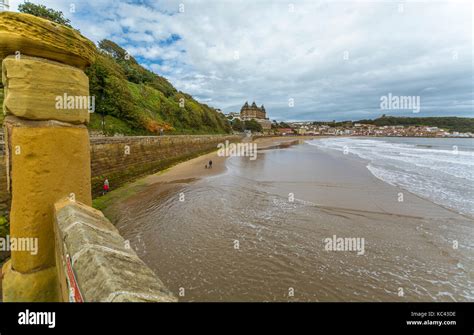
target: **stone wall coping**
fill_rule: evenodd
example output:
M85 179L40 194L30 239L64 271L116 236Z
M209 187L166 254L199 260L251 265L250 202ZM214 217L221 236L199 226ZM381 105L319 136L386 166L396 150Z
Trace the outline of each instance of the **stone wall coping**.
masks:
M180 139L191 138L207 138L211 137L216 138L236 138L243 137L239 135L225 134L212 134L208 135L174 135L152 136L119 136L109 137L103 136L105 137L91 136L90 139L91 143L99 143L103 141L106 142L114 142L135 141L140 141L146 139L156 140L165 139L172 139L176 138Z
M177 301L176 297L169 291L154 273L138 256L132 248L127 246L126 242L112 223L99 211L81 203L67 198L59 201L54 205L55 219L54 225L57 247L57 259L63 264L57 264L59 278L64 278L66 282L61 286L71 288L72 284L66 272L68 263L72 268L75 276L75 282L78 286L84 301L95 302L116 301L139 302L173 302Z
M54 22L35 16L28 14L5 11L0 12L0 58L16 54L34 56L53 60L79 68L84 69L95 61L97 52L95 44L83 36L76 30Z

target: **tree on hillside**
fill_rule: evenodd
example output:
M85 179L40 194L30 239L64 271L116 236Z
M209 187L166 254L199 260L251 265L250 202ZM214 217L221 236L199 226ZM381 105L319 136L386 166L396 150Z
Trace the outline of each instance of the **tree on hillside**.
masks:
M289 124L285 122L280 122L280 123L277 128L279 127L280 128L291 128Z
M356 121L357 123L368 124L372 124L378 126L392 126L396 125L411 126L426 126L437 127L448 130L462 132L474 132L474 118L452 117L399 117L383 115L382 117L372 120L362 120Z
M114 42L107 39L104 39L98 42L99 49L100 49L106 52L116 60L129 60L134 63L136 63L135 59L128 54L127 51Z
M256 120L252 119L250 120L244 121L244 128L253 132L262 132L263 129L261 125Z
M19 12L29 14L49 20L68 27L73 28L70 24L70 20L64 17L64 15L61 11L57 11L49 8L43 5L39 5L32 3L28 1L23 2L25 3L19 5L18 8Z
M223 114L219 113L214 109L195 100L191 95L180 92L165 78L141 66L124 48L109 40L104 39L98 43L96 59L85 71L89 79L89 87L90 95L96 97L96 113L91 114L89 128L95 130L102 130L105 134L147 135L160 133L161 129L178 133L227 133L231 132L230 124ZM42 5L34 4L27 0L18 7L20 12L37 16L65 26L71 27L70 22L61 11L50 9ZM0 93L0 105L4 97Z
M242 132L244 131L244 128L243 124L240 119L235 119L231 121L232 125L232 129L235 131Z

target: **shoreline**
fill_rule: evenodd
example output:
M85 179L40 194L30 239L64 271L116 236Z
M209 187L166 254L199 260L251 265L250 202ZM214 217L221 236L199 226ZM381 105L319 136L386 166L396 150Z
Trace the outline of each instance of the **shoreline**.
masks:
M335 152L316 151L308 146L294 146L286 150L272 150L295 143L294 139L278 138L260 140L261 157L255 161L237 159L227 163L232 172L222 178L198 179L226 172L224 167L207 172L202 165L214 152L177 165L162 173L145 178L142 189L108 208L110 215L117 215L115 223L120 232L139 250L139 255L174 293L181 287L191 287L183 301L239 301L286 300L279 295L281 287L295 281L299 283L299 301L465 301L471 298L467 292L471 252L452 249L452 240L464 247L469 246L473 220L376 178L366 167L364 160L356 156L344 156ZM360 256L354 253L329 253L321 241L334 236L364 239L366 253ZM237 253L233 250L231 242L237 237L244 247ZM180 192L186 195L186 206L182 206L178 199ZM396 290L404 287L406 297L399 297ZM404 192L404 202L397 202L399 191ZM294 205L288 202L289 191L294 194ZM452 278L454 284L450 285L446 278Z
M126 184L110 192L104 196L94 199L94 207L103 211L106 216L115 224L115 219L119 211L119 203L126 203L131 198L148 189L156 196L160 197L172 189L177 189L200 179L219 175L225 173L227 169L225 164L228 157L224 156L218 156L217 150L179 163L159 172L141 178L135 181ZM316 139L331 138L337 136L283 136L259 137L251 143L257 143L257 150L262 151L287 148L291 146L301 144L308 140ZM459 216L472 221L474 218L467 214L458 212L456 210L442 204L438 204L427 198L425 198L399 186L392 185L377 177L367 170L367 173L374 182L383 186L381 187L406 192L412 198L417 199L421 202L427 202L443 211ZM338 210L360 210L365 211L365 209L342 207L337 206L337 200L333 203L327 204L317 204L323 208ZM204 167L211 159L214 166L210 169ZM351 158L360 162L366 162L365 160L357 156ZM408 216L419 217L421 216L404 213L401 216ZM370 138L374 136L352 136L355 138L357 137ZM396 213L390 213L384 210L388 214L399 215ZM343 192L339 189L337 193Z
M159 193L165 193L171 189L197 180L202 178L220 175L226 171L225 161L229 157L218 156L217 150L179 163L157 173L146 176L122 186L109 192L108 194L98 197L93 200L93 207L103 211L106 216L115 224L114 220L118 211L115 207L121 202L125 202L130 198L151 187ZM299 136L298 138L282 136L276 136L274 137L264 137L258 138L252 143L257 143L258 151L286 147L297 144L305 140L324 137L320 136ZM213 163L211 169L204 168L210 159ZM161 186L161 190L156 190L159 184Z
M367 172L376 182L380 183L385 187L391 188L400 192L408 194L410 198L414 198L419 201L428 203L434 206L433 208L438 209L437 213L448 212L452 213L454 216L461 217L468 220L474 220L474 216L470 213L460 211L457 209L446 204L436 202L428 197L425 197L410 190L401 186L392 184L383 179L378 177L369 170L367 166L371 161L351 152L347 156L351 158L362 163L367 171ZM366 139L374 137L372 136L348 136L347 138L361 138ZM336 151L329 153L330 156L336 156L340 154ZM392 137L377 137L380 138L394 138ZM329 138L334 138L332 137L326 137ZM411 137L414 138L419 138L417 137ZM339 136L342 138L343 136Z

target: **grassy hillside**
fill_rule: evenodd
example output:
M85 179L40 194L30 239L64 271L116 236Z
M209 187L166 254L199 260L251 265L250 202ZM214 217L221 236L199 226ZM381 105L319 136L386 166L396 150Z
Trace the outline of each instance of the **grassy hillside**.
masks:
M127 55L126 51L116 44L108 40L104 40L99 43L97 60L86 72L90 80L90 93L96 97L96 112L92 115L90 127L95 130L102 130L102 116L105 120L105 130L109 133L121 133L130 135L151 134L159 133L160 129L164 129L164 132L177 134L184 133L202 134L231 132L230 126L223 114L204 104L199 103L189 95L176 90L166 79L153 73L139 65L133 57Z
M223 114L204 104L199 103L189 95L176 90L166 79L151 72L139 65L133 57L128 57L124 49L111 41L105 40L99 43L96 62L85 71L90 80L90 94L95 97L95 113L91 113L90 129L100 132L104 131L107 135L121 134L128 135L152 135L159 134L162 128L166 134L210 134L227 133L231 131L230 124ZM0 82L0 107L3 102L4 94L3 87ZM5 116L0 112L0 123Z
M95 96L95 113L91 114L90 129L100 131L104 130L108 135L118 134L131 135L149 135L158 134L162 128L166 134L200 134L227 133L231 131L229 123L223 114L204 104L199 103L189 95L176 90L166 79L151 72L142 67L132 58L125 57L125 51L117 45L109 41L103 41L99 44L106 47L105 49L99 48L96 62L85 71L90 80L90 94ZM3 102L3 87L0 82L0 106ZM0 112L0 123L4 117ZM103 126L101 120L105 121Z

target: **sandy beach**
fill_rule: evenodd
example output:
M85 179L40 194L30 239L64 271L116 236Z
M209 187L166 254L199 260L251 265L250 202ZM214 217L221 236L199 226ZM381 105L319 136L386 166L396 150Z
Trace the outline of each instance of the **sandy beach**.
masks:
M102 197L95 203L100 203L99 207L111 218L115 218L117 211L114 209L134 194L141 192L148 187L152 187L157 193L166 192L171 188L176 188L182 185L201 178L218 175L226 171L225 161L228 157L218 156L218 150L180 163L172 167L158 173L150 175L128 184ZM274 136L276 137L265 137L259 138L254 141L257 145L258 151L281 146L286 146L315 138L314 136L282 137ZM206 169L205 167L211 159L213 163L212 169Z
M319 164L320 173L315 176L317 188L311 187L308 197L320 206L334 209L339 208L343 210L366 211L376 213L422 217L427 215L435 217L447 217L459 214L435 204L403 190L406 202L393 201L402 190L387 184L374 177L365 169L360 169L360 162L352 156L345 157L344 165L339 164L337 156L327 156ZM161 184L161 191L165 192L169 187L188 183L200 179L221 174L226 171L226 161L229 157L219 156L217 151L209 153L178 164L161 172L143 178L123 188L128 190L141 189L145 186L157 188L157 184ZM308 140L322 138L313 136L283 137L261 137L254 141L259 151L286 148L292 145L301 144ZM213 168L204 168L211 159ZM298 166L293 166L293 173L297 173ZM129 197L127 193L122 201Z
M182 180L196 179L216 175L222 173L226 170L225 161L228 157L219 156L217 151L204 155L198 157L179 164L161 173L149 176L144 179L144 182L148 184L161 183L176 183ZM300 136L296 137L267 137L259 138L254 141L257 145L258 150L263 150L283 146L283 147L306 140L316 138L313 136ZM205 167L211 159L213 163L212 169L206 169Z
M184 301L465 301L471 299L472 254L470 250L473 219L379 180L372 175L361 160L354 156L319 151L304 143L307 138L276 138L258 138L259 157L255 162L243 157L224 158L214 152L177 165L165 171L145 178L109 194L110 201L104 212L116 225L125 238L129 239L139 255L160 277L171 290L178 292L181 286L189 289ZM337 236L363 238L365 242L364 255L353 252L327 252L323 241ZM299 290L296 297L288 297L288 287ZM205 164L212 159L213 169L204 169ZM461 249L452 248L453 241L465 247Z

